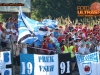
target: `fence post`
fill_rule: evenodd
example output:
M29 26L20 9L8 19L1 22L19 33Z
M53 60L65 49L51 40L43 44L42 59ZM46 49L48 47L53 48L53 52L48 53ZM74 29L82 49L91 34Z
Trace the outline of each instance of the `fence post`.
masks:
M13 45L11 36L10 35L10 39L11 47L11 54L12 66L12 75L14 75L13 70Z

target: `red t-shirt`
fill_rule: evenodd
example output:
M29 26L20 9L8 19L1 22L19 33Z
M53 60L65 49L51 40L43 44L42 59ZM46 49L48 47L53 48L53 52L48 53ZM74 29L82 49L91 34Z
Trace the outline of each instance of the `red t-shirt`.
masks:
M74 31L76 31L77 33L78 29L78 27L77 25L74 29Z
M48 53L47 45L48 44L44 42L43 45L43 49L47 49L47 50L42 50L46 53Z
M95 31L92 33L96 36L98 33L99 32Z
M60 36L57 38L59 43L61 42L63 38Z
M83 36L79 35L78 38L82 39L82 37Z
M3 28L2 27L1 25L0 28L1 32Z
M83 29L84 33L85 32L87 31L87 27L85 26Z
M100 36L96 36L96 40L100 40Z
M50 40L49 36L48 38L47 36L46 41L49 42Z

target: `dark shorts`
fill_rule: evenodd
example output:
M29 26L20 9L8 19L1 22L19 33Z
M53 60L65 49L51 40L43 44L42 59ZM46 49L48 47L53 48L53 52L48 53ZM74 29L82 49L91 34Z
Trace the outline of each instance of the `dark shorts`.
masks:
M72 57L74 58L71 58L71 62L76 62L76 57Z
M19 67L20 65L20 56L15 56L17 57L13 57L13 65L16 65L16 62Z

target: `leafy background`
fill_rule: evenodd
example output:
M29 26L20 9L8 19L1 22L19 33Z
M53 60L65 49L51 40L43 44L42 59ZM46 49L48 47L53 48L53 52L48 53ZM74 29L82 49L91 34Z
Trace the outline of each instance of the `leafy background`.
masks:
M100 20L96 17L92 18L93 17L87 18L81 17L83 18L78 17L77 12L77 6L89 6L94 2L100 2L100 0L31 0L32 9L30 17L33 19L41 21L42 19L47 18L55 19L59 20L60 24L65 24L69 22L69 18L73 23L78 21L84 23L86 22L91 23L93 20L93 22L96 21L94 22L98 23L96 22ZM2 14L1 12L0 17L0 19L1 21L6 20L4 19L11 16L11 14ZM28 15L27 13L26 15ZM17 15L16 16L17 18Z

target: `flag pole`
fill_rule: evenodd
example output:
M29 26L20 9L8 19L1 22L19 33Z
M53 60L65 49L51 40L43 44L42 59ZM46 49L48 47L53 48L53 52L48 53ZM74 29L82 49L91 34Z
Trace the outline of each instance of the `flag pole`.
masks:
M10 34L10 39L11 49L11 53L12 65L12 75L14 75L13 70L13 45L11 37L11 36Z

